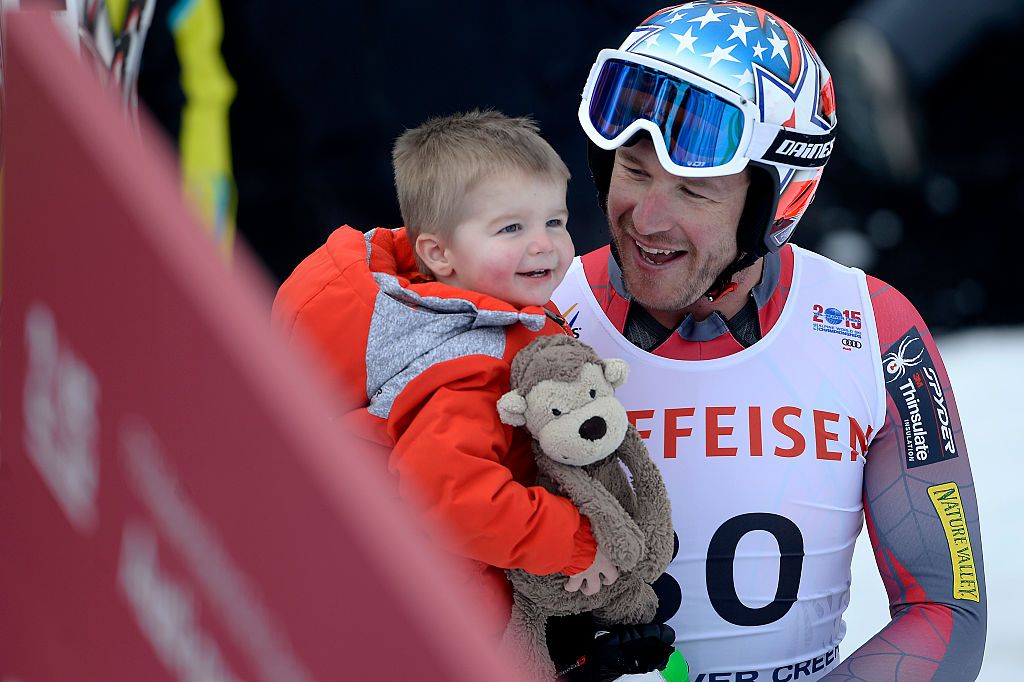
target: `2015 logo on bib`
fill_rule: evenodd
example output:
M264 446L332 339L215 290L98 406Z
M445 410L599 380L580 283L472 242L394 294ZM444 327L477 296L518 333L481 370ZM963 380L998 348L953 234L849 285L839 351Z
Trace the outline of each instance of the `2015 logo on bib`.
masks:
M861 310L842 310L836 307L827 307L815 303L812 307L812 330L842 336L842 349L848 351L861 348L862 329L863 325Z

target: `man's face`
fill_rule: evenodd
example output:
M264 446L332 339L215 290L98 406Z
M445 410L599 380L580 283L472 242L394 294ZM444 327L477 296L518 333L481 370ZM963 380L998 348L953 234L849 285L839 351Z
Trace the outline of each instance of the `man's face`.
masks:
M651 141L645 136L639 143L617 149L608 196L608 212L611 235L619 253L626 287L633 298L651 311L678 312L698 300L720 273L737 257L736 236L749 184L749 169L735 175L704 178L688 178L671 175L661 166Z

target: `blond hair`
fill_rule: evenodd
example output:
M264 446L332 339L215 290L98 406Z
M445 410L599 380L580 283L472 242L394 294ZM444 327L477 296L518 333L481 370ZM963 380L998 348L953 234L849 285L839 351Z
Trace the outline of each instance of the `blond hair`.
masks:
M568 168L552 147L540 136L537 124L530 117L510 117L493 110L476 110L430 119L416 128L407 130L395 140L392 155L395 182L401 214L412 244L423 231L447 237L459 221L463 199L475 182L501 171L514 170L529 174L545 175L555 181L567 182L570 176ZM431 273L417 256L421 273Z

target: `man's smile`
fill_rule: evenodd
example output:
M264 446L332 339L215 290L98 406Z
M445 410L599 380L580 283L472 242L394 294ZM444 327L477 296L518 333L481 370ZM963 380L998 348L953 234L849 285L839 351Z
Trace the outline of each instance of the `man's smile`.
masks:
M677 250L659 249L644 245L635 239L631 239L637 248L637 252L642 260L649 264L657 266L671 262L688 253L686 250Z

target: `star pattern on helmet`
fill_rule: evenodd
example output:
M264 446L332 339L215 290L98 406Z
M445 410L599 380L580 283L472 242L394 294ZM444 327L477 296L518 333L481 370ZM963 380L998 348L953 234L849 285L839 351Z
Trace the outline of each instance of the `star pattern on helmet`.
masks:
M707 24L713 22L721 22L721 17L726 15L724 14L716 14L713 8L709 8L703 16L688 20L691 23L700 22L700 29L704 29Z
M675 51L676 56L685 49L694 54L695 51L693 46L697 39L697 37L692 35L693 27L689 27L686 33L682 35L675 33L670 33L670 36L676 39L679 43Z
M798 34L784 22L775 19L769 12L744 3L727 0L713 3L690 3L673 7L651 17L623 48L668 61L702 74L709 73L721 83L733 83L746 97L755 98L759 68L769 72L776 78L795 87L804 59Z
M734 44L725 49L721 46L716 46L712 52L701 55L710 58L710 67L713 68L719 61L726 60L734 62L740 61L729 53L738 46Z
M737 79L739 87L746 84L753 84L753 72L749 69L745 69L742 73L732 76Z
M736 39L740 40L743 45L747 45L747 33L756 29L754 26L746 26L741 17L737 22L738 23L732 25L732 33L729 38L729 40Z
M786 50L789 42L777 35L774 31L770 31L772 37L768 38L769 43L772 45L772 58L780 56L787 66L790 64L786 55Z

